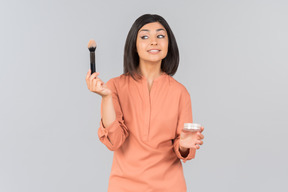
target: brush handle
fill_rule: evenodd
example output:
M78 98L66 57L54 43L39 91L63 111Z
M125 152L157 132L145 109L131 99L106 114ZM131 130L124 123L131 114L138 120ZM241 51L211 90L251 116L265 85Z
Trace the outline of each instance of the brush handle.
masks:
M95 52L90 52L90 63L91 75L96 71L95 56Z

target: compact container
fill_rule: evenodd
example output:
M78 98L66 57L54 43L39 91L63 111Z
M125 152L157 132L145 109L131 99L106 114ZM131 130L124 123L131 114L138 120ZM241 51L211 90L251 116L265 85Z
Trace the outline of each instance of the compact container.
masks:
M201 131L201 125L200 124L192 123L184 123L184 127L183 130L193 132Z

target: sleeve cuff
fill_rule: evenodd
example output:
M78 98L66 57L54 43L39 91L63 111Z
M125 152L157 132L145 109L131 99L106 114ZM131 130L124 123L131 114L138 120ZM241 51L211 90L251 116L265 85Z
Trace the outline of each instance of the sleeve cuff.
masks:
M99 138L106 137L108 136L109 131L113 131L116 127L117 129L118 122L116 118L113 123L107 127L105 128L101 117L99 132Z

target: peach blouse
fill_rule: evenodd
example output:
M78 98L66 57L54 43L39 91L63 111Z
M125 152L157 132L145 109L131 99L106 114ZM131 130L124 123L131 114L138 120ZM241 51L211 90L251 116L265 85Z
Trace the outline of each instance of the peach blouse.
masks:
M185 123L192 123L192 112L190 95L185 87L168 74L165 73L155 79L154 80L149 94L147 79L143 75L141 80L136 81L130 76L121 75L113 78L107 82L107 86L112 90L113 103L116 114L116 119L109 127L104 127L102 120L102 101L101 104L101 119L98 134L100 140L109 150L114 151L113 160L109 181L108 192L186 192L187 190L181 160L185 162L195 157L196 149L190 148L188 157L182 157L179 150L180 133Z

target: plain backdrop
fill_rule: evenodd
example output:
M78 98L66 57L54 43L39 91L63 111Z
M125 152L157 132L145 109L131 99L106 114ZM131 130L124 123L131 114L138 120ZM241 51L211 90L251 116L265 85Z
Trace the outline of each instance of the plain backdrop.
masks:
M0 192L81 192L107 191L113 155L98 139L97 131L99 127L101 97L87 89L85 77L89 67L89 52L86 46L91 38L97 42L96 58L98 75L104 82L122 74L124 46L127 34L134 21L144 13L159 14L167 20L176 37L180 53L180 64L177 72L173 77L187 88L191 96L194 122L204 125L204 145L197 151L196 158L183 164L188 191L209 192L213 191L230 192L254 192L287 191L288 169L288 140L287 103L288 93L288 56L288 2L284 0L192 0L187 1L149 0L144 1L130 0L117 1L105 0L83 1L53 0L45 1L37 0L15 1L1 0L0 7L0 133Z

